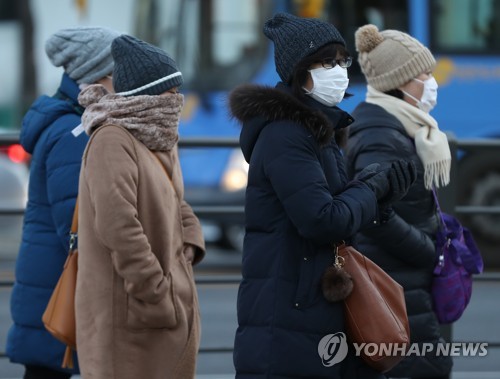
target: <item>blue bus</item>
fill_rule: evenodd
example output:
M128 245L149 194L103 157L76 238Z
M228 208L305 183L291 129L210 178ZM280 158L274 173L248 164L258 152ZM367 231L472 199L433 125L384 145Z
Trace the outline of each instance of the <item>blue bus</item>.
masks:
M240 127L228 117L227 95L230 90L242 83L276 84L278 77L274 70L272 46L262 33L262 24L276 12L285 11L304 17L316 17L332 22L340 31L346 40L348 49L355 59L354 33L359 26L369 23L377 25L380 29L396 29L408 32L429 47L439 61L434 74L439 84L438 106L432 112L442 130L451 132L458 138L500 138L500 115L496 104L500 98L500 0L137 0L136 35L162 47L175 57L184 75L185 106L180 129L181 137L238 137ZM186 189L186 198L191 204L242 205L248 167L238 149L188 148L180 151ZM492 205L500 203L500 160L498 153L490 152L467 154L461 158L458 188L458 202L462 205ZM500 216L479 215L463 221L468 225L483 248L498 246L500 242ZM243 234L241 225L222 216L204 220L208 239L222 238L234 247L240 247ZM347 111L352 111L365 95L365 82L358 65L354 63L349 70L350 86L348 90L353 95L338 105Z

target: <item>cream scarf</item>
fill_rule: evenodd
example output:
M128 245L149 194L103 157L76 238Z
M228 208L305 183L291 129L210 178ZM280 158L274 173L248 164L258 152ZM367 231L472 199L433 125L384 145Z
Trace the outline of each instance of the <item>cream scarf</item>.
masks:
M450 180L451 156L447 138L445 134L439 130L437 121L427 113L412 105L395 97L383 93L368 85L368 90L365 102L378 105L397 118L403 125L409 136L414 140L417 154L422 162L424 167L424 182L426 189L436 188L447 185Z
M178 128L183 102L183 94L171 94L160 96L154 96L144 95L125 97L109 93L102 85L90 85L81 92L78 98L79 103L86 108L82 118L82 125L88 135L102 125L109 124L121 126L128 130L132 135L147 146L151 151L167 151L172 149L178 141Z

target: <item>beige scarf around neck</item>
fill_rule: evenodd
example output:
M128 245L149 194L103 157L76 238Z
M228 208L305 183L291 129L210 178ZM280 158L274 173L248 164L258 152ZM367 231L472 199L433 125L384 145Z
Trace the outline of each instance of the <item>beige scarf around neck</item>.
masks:
M412 105L402 100L379 91L368 85L368 90L366 98L366 102L380 106L399 120L403 125L409 136L414 140L417 154L424 165L424 184L427 189L437 188L448 184L450 180L451 155L446 134L439 130L437 121L427 113Z

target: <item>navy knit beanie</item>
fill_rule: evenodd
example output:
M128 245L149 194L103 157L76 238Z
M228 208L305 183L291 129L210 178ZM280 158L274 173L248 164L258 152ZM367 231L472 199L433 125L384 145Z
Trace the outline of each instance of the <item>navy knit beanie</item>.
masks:
M266 22L263 29L264 33L274 44L274 51L276 70L283 82L288 83L295 67L302 59L318 50L325 45L332 43L337 43L345 46L345 41L339 32L332 24L313 18L302 18L286 13L279 13Z
M176 63L166 52L159 48L129 35L123 35L113 40L111 51L115 64L113 75L113 86L116 93L123 96L148 95L159 95L174 87L182 85L183 81L182 74L178 69Z

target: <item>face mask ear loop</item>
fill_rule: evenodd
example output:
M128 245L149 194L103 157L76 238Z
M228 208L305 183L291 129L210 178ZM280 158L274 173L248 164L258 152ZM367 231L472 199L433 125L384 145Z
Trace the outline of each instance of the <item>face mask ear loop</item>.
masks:
M310 95L312 92L314 88L314 80L311 81L313 82L313 87L309 91L307 88L303 87L302 88L305 92L306 95ZM311 77L312 80L312 75L311 72L313 70L307 70L309 73Z
M404 92L402 93L409 97L415 101L417 105L422 101L418 99L407 92L403 90L400 91Z

